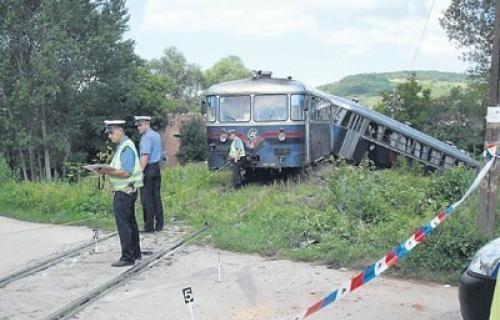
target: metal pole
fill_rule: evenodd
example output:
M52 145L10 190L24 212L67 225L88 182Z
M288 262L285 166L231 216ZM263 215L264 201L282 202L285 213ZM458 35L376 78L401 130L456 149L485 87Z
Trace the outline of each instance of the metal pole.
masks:
M396 90L397 89L393 88L393 104L391 112L392 110L392 116L393 120L395 118L396 104Z
M493 48L492 51L490 77L489 106L487 111L485 137L485 145L493 144L500 145L500 91L499 89L500 83L499 79L500 69L500 0L496 0L496 12L494 30ZM477 223L479 232L491 236L495 235L496 225L496 202L499 166L499 161L497 160L495 165L491 169L484 179L481 184L480 207L480 212Z

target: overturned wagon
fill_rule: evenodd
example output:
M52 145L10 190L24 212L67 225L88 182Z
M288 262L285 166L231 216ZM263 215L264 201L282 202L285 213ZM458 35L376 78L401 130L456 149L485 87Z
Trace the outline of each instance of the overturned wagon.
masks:
M379 167L391 167L399 155L420 163L430 169L443 169L461 164L471 167L477 167L478 163L462 151L427 135L407 125L346 99L330 95L291 79L272 78L270 72L253 72L251 79L226 82L211 86L204 94L203 108L206 116L208 146L210 150L208 164L211 171L220 168L227 162L229 148L228 131L233 129L245 145L247 155L242 166L249 173L263 171L286 170L291 171L300 170L309 165L332 155L342 157L357 164L366 155Z

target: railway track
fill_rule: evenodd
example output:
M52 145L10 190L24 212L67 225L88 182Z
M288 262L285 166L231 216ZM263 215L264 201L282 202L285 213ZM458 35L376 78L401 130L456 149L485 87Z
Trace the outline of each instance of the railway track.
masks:
M0 319L68 319L93 302L97 300L112 290L150 268L163 258L171 255L186 243L208 229L206 225L199 230L186 236L182 231L170 228L168 232L141 235L141 246L143 250L153 252L150 256L144 257L142 261L124 271L120 268L112 268L108 265L120 256L120 247L118 241L101 243L99 253L94 253L84 250L83 246L71 250L62 258L63 254L46 260L44 266L32 267L30 271L19 272L5 278L10 280L9 285L4 287L0 296ZM113 236L109 235L103 242Z
M117 235L117 231L105 236L106 237L101 238L96 241L91 241L71 249L65 251L31 265L21 270L11 273L4 277L0 278L0 288L3 288L9 284L15 281L36 273L45 270L67 258L69 258L81 252L83 250L95 246L96 242L99 243L103 241L107 240Z

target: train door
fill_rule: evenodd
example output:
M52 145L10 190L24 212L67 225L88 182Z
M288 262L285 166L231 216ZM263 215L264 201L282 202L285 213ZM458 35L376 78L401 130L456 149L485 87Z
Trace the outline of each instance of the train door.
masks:
M317 97L311 97L309 112L309 136L308 134L309 145L310 161L312 162L320 160L330 154L330 132L329 128L330 124L330 105L327 101Z
M352 160L356 162L360 162L364 154L368 149L369 145L368 141L359 138L366 132L366 131L370 121L366 119L355 113L353 113L349 120L349 122L347 125L347 131L344 140L340 149L340 155L346 159Z

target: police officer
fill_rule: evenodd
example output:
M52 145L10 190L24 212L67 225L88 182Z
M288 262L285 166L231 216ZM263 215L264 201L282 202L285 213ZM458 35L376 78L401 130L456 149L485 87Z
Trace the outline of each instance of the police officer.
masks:
M235 130L229 130L230 138L231 142L229 156L229 161L230 159L232 169L233 185L235 189L239 189L242 184L241 169L241 158L245 156L245 150L244 145L240 138L236 134Z
M143 186L143 177L139 162L139 158L134 144L125 134L123 127L126 121L120 120L104 120L109 139L116 145L116 150L110 165L113 169L105 168L101 168L96 171L99 173L108 175L114 194L114 199L113 203L115 218L121 245L121 256L119 260L111 264L114 267L121 267L134 265L135 260L141 259L141 255L138 228L135 217L135 204L137 196L137 189Z
M151 116L135 116L135 124L139 132L142 136L140 142L140 165L144 173L144 186L141 190L141 201L143 209L144 223L144 232L162 231L164 224L164 216L160 193L161 185L161 179L160 164L163 154L163 147L160 135L150 127Z

